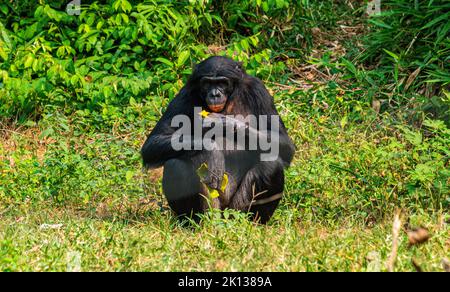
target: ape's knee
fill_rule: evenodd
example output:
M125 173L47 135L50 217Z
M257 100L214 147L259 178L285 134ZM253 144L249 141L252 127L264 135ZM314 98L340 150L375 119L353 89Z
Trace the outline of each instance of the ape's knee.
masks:
M169 159L164 165L163 178L162 183L164 192L169 202L170 201L175 201L198 194L200 191L200 183L193 164L190 160L186 159Z

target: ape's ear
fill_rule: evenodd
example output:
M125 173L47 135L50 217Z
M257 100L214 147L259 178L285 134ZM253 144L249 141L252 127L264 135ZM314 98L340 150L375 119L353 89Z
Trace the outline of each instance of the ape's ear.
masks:
M200 64L198 63L193 63L192 71L190 77L189 77L190 79L194 77L192 76L195 76L198 71L199 67Z
M242 62L237 62L237 64L235 68L236 71L240 72L245 74L245 71L244 66Z

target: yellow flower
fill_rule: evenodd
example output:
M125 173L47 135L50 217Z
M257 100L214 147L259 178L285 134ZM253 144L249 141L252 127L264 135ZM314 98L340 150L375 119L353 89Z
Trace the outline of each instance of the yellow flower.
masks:
M204 110L203 110L198 114L204 118L206 118L210 113Z

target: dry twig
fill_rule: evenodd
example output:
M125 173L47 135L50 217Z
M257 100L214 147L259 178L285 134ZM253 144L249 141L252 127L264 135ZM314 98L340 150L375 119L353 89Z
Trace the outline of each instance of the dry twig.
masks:
M400 211L397 211L395 214L393 223L392 234L392 247L391 254L387 263L387 268L389 272L393 272L397 255L398 246L398 242L399 232L401 228Z

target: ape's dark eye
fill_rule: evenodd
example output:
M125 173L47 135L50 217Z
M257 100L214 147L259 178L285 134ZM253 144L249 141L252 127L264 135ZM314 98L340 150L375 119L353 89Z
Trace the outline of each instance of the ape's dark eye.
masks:
M229 86L230 82L230 81L227 77L221 76L217 76L213 77L205 76L200 79L200 83L202 86L203 87L208 86L212 86L225 88Z
M223 89L225 89L227 87L227 83L223 81L220 81L214 84L213 85L218 88Z

